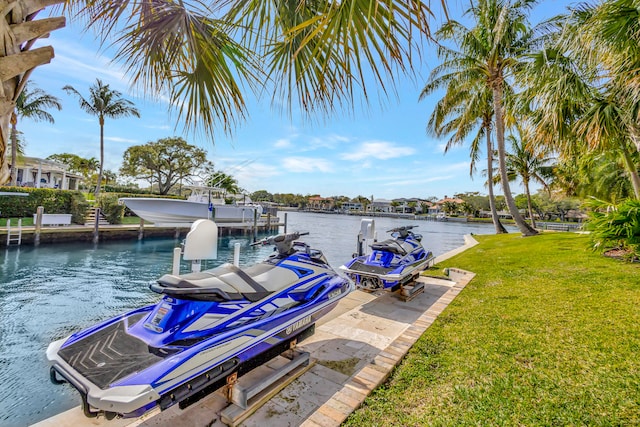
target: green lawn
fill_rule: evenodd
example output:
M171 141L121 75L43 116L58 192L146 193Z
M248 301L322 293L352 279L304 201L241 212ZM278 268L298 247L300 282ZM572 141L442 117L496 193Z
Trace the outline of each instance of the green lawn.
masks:
M640 425L640 266L606 258L588 250L588 236L569 233L545 233L539 236L524 238L515 233L507 235L475 236L481 244L436 267L458 267L478 274L418 341L384 386L374 391L361 407L350 416L345 426L491 426Z

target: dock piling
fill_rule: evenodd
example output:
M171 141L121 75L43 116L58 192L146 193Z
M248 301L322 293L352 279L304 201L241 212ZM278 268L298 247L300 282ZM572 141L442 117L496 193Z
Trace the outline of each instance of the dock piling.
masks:
M34 239L34 246L39 246L40 242L40 235L42 224L42 217L44 212L44 208L43 206L39 206L37 207L36 216L35 232Z
M99 240L99 228L100 214L101 210L99 207L95 209L95 218L92 243L97 244Z

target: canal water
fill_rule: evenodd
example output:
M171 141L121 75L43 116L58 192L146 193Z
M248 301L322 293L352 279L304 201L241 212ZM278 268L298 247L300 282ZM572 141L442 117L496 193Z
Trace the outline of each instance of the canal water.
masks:
M149 290L148 284L171 270L173 248L180 245L180 240L168 239L138 241L102 242L95 245L86 242L70 244L44 244L36 248L32 246L10 247L0 253L0 383L3 387L0 402L0 426L26 426L81 404L79 394L69 385L57 386L50 384L45 352L49 343L103 320L140 306L155 302L161 297ZM313 247L323 251L331 265L336 268L350 260L355 248L361 217L290 212L286 215L288 231L306 231L310 234L302 238ZM493 234L493 225L403 220L388 218L374 218L379 239L387 238L386 230L401 225L418 224L417 232L423 235L423 245L437 256L462 245L464 234ZM203 268L210 268L225 262L232 262L234 243L241 243L240 265L250 265L267 257L273 249L269 247L250 247L251 236L222 237L218 243L218 260L207 261ZM190 267L184 262L181 271L187 271ZM279 212L280 221L285 219L285 213Z

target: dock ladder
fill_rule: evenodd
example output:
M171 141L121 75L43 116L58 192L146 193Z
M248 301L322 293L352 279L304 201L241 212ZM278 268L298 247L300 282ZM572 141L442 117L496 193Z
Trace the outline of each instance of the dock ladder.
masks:
M17 229L15 231L11 229L10 219L7 219L7 246L11 245L11 243L17 243L19 246L21 243L22 227L21 223L23 223L21 217L18 221Z

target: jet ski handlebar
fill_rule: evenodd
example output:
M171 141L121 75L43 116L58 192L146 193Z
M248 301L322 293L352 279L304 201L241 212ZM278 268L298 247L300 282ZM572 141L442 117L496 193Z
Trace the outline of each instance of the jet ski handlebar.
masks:
M285 233L267 237L257 241L251 244L251 246L259 246L274 245L280 254L287 254L290 252L294 242L301 236L310 234L307 232L293 232L291 233Z
M416 225L409 225L407 226L403 226L392 228L394 229L387 230L388 233L397 232L408 231L416 227L419 227Z
M393 234L391 235L397 238L398 237L404 239L405 239L409 236L413 235L414 236L420 240L421 236L414 233L410 230L418 226L416 225L410 225L406 226L395 227L393 229L386 231Z

